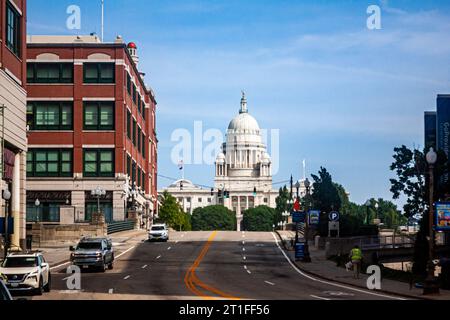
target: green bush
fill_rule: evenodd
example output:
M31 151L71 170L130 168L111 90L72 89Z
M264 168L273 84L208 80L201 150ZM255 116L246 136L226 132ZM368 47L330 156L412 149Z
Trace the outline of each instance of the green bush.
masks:
M276 213L275 210L266 206L258 206L260 207L253 208L245 211L243 215L243 224L244 230L249 231L253 231L266 232L273 231L273 225Z
M235 213L231 211L223 206L218 205L216 206L210 206L202 208L198 208L194 210L191 221L192 223L192 231L235 231L237 227L236 222L236 218Z

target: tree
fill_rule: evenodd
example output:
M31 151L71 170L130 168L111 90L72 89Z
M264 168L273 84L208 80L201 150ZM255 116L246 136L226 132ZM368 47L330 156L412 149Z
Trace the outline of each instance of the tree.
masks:
M342 202L341 201L338 190L334 184L331 176L326 169L322 167L317 175L312 175L313 181L313 191L312 193L313 207L321 211L321 214L319 227L319 231L322 236L327 236L328 232L328 215L331 211L336 210L340 210Z
M291 207L288 203L288 202L291 198L290 192L289 191L285 185L284 187L279 189L279 195L276 199L276 207L274 217L273 224L278 225L279 222L283 221L283 213L287 211L288 212L290 212L292 208Z
M244 230L248 231L252 231L267 232L273 231L273 224L274 218L276 214L276 210L273 209L266 206L261 206L244 211L243 216L243 220Z
M218 205L214 206L210 206L202 208L198 208L194 210L192 218L192 229L195 231L235 231L237 227L235 213L223 206Z
M166 191L163 195L162 199L162 203L161 207L159 211L159 219L175 230L190 231L191 229L190 215L184 212L181 207L178 203L176 199Z
M394 199L399 199L402 194L408 199L404 208L405 214L408 218L420 214L422 215L421 227L416 240L414 256L413 272L417 274L425 275L427 270L428 250L429 245L427 238L429 235L429 228L428 207L429 189L427 183L429 179L428 170L428 165L426 161L426 154L428 150L422 152L418 150L410 150L405 145L394 149L394 161L390 168L397 175L397 179L391 179L391 189ZM443 177L449 174L449 166L447 156L443 151L438 150L438 158L434 172L436 185L434 189L435 193L432 197L437 201L446 198L446 194L449 194L450 185Z

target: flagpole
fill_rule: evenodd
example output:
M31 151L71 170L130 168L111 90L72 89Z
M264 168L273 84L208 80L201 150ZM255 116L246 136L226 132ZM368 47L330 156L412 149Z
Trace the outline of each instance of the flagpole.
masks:
M104 0L101 0L101 41L104 42Z

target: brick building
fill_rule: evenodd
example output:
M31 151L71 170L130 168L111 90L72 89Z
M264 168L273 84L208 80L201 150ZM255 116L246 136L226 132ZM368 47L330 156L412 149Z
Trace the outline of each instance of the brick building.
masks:
M25 228L25 186L26 180L25 171L27 146L26 135L26 65L25 61L26 55L26 0L1 0L0 6L0 110L4 110L3 115L0 111L0 133L1 149L0 153L2 166L0 184L3 197L1 197L2 206L0 217L2 221L0 229L4 229L4 221L5 213L7 211L10 223L8 229L12 233L11 240L12 248L24 247L26 235ZM8 197L8 201L3 200Z
M157 147L155 110L156 102L152 91L144 82L144 75L138 68L137 46L133 43L126 45L119 36L114 43L101 43L96 36L28 36L27 75L28 87L27 120L29 132L29 150L27 158L27 221L48 224L68 224L90 222L93 214L98 211L98 198L90 193L98 187L107 192L100 197L100 206L107 222L126 220L131 209L138 212L144 221L153 215L157 202L156 180L157 168Z

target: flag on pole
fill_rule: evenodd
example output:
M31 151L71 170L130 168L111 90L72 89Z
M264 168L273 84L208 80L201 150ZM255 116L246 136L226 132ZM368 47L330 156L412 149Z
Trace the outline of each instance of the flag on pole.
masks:
M184 169L184 161L182 160L180 160L179 164L178 162L179 169L180 171Z

